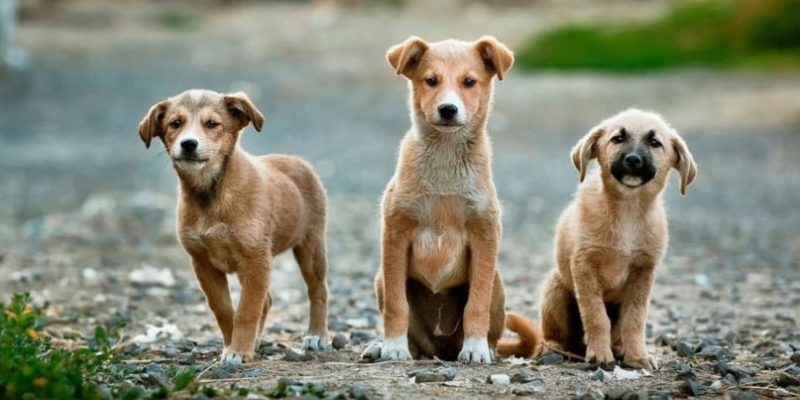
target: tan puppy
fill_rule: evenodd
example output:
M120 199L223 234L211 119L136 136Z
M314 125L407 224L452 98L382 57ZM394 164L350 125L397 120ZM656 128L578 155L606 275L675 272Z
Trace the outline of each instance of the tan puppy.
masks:
M544 284L540 314L545 350L553 349L585 354L587 361L607 366L615 362L615 354L631 367L658 368L655 359L647 354L645 343L645 326L655 269L662 261L668 242L667 222L661 197L672 167L680 173L680 191L684 195L689 184L694 180L697 170L692 154L676 131L657 114L630 108L606 120L591 130L572 150L572 161L579 172L582 183L574 200L563 213L558 224L556 242L556 259L558 268L552 271ZM523 339L534 346L540 345L539 338L522 332ZM586 176L589 162L596 158L600 168ZM531 327L516 316L510 316L511 322Z
M303 347L310 350L327 348L327 301L325 228L326 224L326 194L319 178L308 163L298 158L284 155L251 156L238 145L240 133L251 122L259 132L265 119L244 93L222 94L205 90L190 90L154 105L139 125L139 133L146 146L156 137L162 140L179 178L178 238L191 257L196 276L222 332L225 347L221 362L236 365L253 357L255 345L263 330L271 302L269 291L270 267L274 256L289 249L293 251L307 285L310 308L308 335L304 339ZM236 274L242 287L242 294L236 312L232 306L226 274Z
M502 79L513 63L513 53L493 37L484 37L475 42L449 40L430 44L417 37L413 37L388 50L387 59L394 70L409 79L412 127L402 139L397 169L384 194L382 205L382 265L376 279L377 298L384 320L385 340L381 349L381 358L387 360L405 360L422 356L486 363L492 362L494 348L503 328L504 314L504 290L496 265L501 232L500 210L491 173L491 153L486 124L492 100L493 76Z

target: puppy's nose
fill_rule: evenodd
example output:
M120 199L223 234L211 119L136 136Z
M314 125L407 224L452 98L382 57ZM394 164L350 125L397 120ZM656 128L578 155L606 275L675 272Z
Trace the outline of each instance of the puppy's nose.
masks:
M198 141L194 139L186 139L180 142L180 144L183 151L189 152L193 152L197 149L198 145Z
M635 170L641 167L643 163L642 159L639 155L635 154L628 154L624 159L624 164L629 168L633 170Z
M455 105L451 104L443 104L438 107L438 111L441 118L445 120L450 120L458 113L458 109Z

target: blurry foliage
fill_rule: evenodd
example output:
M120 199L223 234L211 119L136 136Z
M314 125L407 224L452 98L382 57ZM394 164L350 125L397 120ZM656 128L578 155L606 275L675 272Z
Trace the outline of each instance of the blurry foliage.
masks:
M274 398L302 396L324 397L327 391L323 386L281 379L276 387L251 389L240 388L234 384L227 388L219 389L209 385L201 385L197 380L198 369L193 367L180 368L171 367L166 371L164 380L156 379L157 384L143 385L138 368L132 369L124 366L124 355L113 351L113 345L122 340L118 327L107 328L101 327L96 328L92 337L85 340L84 346L73 349L62 348L54 344L51 338L44 330L47 321L44 312L48 306L35 307L27 293L19 293L14 295L9 305L0 304L0 399L122 399L126 400L180 398L201 394L206 398L246 397L250 392Z
M174 11L166 11L159 15L158 20L160 25L166 28L178 31L190 31L195 29L199 26L201 17L197 14L189 12L173 10Z
M591 69L622 72L660 69L685 65L779 67L800 67L800 0L751 0L729 1L690 1L677 7L660 19L651 22L617 27L594 25L572 25L559 27L530 39L517 54L518 64L527 69L545 68L558 69Z
M110 356L110 342L108 332L101 328L96 329L93 346L70 351L53 347L50 338L42 333L43 322L41 308L32 308L28 294L16 294L8 306L0 305L2 312L0 316L0 397L7 399L24 398L54 398L97 399L102 398L100 390L94 383L84 381L84 376L95 374Z

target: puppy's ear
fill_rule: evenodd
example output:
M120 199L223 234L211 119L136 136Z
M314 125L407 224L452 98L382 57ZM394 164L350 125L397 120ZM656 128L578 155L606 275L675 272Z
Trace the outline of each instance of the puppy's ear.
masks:
M591 129L573 148L571 152L571 158L574 166L579 172L580 182L584 181L590 160L596 157L596 144L598 140L605 132L605 126L602 124Z
M225 107L229 113L241 122L239 129L243 128L252 122L253 126L260 133L265 119L263 115L244 92L238 92L225 95L223 100Z
M147 114L139 124L138 131L141 139L147 148L149 148L151 142L154 137L163 137L163 119L170 104L169 100L165 100L152 106Z
M672 138L672 144L675 154L674 168L680 173L680 193L685 196L688 186L692 183L696 176L697 172L697 167L692 154L683 140L683 139L676 135Z
M497 75L498 80L503 80L506 73L512 66L514 62L514 56L512 51L492 36L483 36L476 42L475 47L483 60L488 71Z
M425 41L420 38L415 36L411 36L402 43L391 47L387 52L386 56L389 63L395 71L397 75L401 74L410 78L412 73L419 64L424 54L429 47Z

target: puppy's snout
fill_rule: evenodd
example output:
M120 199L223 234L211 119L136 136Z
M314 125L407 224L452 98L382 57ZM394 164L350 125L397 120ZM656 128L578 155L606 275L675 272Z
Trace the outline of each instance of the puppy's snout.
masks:
M440 117L445 120L452 120L457 114L459 110L457 106L453 104L442 104L438 106L438 110Z
M642 157L636 154L628 154L624 159L624 163L626 167L632 170L637 170L639 169L644 165Z
M199 144L197 140L195 139L183 139L180 144L182 151L189 153L190 153L194 152L197 148Z

